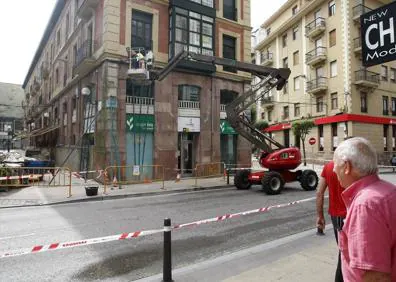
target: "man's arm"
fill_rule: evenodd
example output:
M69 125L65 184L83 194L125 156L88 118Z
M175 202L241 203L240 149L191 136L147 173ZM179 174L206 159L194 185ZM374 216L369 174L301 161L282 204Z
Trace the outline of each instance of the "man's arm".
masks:
M372 271L366 271L363 276L363 281L366 282L391 282L391 275L387 273Z
M324 212L323 213L324 199L324 195L327 188L327 184L325 178L321 177L319 181L318 188L316 196L316 200L317 218L317 227L319 227L322 229L324 229L325 225Z

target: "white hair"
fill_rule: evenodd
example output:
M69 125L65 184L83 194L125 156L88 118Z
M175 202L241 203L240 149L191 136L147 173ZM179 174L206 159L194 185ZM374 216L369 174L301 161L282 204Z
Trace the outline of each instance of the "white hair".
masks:
M334 153L334 160L338 165L340 161L347 161L351 162L353 168L355 169L363 176L369 175L377 173L377 155L375 150L371 143L367 139L360 137L353 137L355 138L348 139L342 142L337 148Z

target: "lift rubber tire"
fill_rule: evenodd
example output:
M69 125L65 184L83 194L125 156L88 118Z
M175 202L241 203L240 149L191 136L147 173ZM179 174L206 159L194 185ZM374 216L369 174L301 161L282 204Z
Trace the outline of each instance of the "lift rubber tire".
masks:
M238 190L246 190L250 188L251 187L251 183L250 183L248 178L250 174L250 171L248 170L237 170L234 179L234 184Z
M318 177L315 171L311 170L308 169L303 171L300 177L300 183L302 188L306 191L312 191L316 189L318 184Z
M262 187L266 194L271 195L275 195L280 194L284 187L285 182L281 175L277 172L273 171L268 171L270 172L265 172L261 182L262 182Z

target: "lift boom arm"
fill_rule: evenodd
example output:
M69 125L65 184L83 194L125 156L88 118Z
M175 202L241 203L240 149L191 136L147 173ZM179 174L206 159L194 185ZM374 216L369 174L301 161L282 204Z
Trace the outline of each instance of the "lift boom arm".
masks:
M271 68L249 63L236 61L229 59L203 55L186 51L183 51L178 54L160 71L155 75L154 79L161 81L177 66L180 61L185 60L192 60L215 65L220 65L234 68L238 70L250 73L261 78L261 81L246 92L239 96L226 106L227 119L231 125L237 132L259 148L267 152L272 152L273 150L267 142L274 145L280 149L285 147L273 139L268 135L256 129L247 119L243 113L258 100L268 96L270 91L274 88L281 90L285 84L290 74L290 69L286 68Z

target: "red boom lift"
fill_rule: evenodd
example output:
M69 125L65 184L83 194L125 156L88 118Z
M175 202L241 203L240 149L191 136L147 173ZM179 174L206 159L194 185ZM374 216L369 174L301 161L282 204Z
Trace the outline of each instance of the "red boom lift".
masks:
M259 99L263 99L264 102L270 91L274 88L281 90L284 86L290 74L290 69L286 68L271 68L249 63L236 61L229 59L203 55L186 51L182 51L173 58L164 68L157 72L150 72L150 79L162 81L174 67L182 60L188 60L217 65L227 66L241 71L248 72L262 80L254 86L248 91L239 96L226 106L227 120L238 133L262 150L259 162L262 167L268 169L264 171L253 172L249 169L237 170L234 179L234 183L237 189L249 189L252 184L259 184L267 194L279 194L287 182L299 181L303 190L315 190L318 184L318 178L316 172L312 170L295 170L301 163L301 154L299 148L295 147L286 148L267 134L258 130L251 124L244 114L247 109ZM276 147L274 150L271 145Z

